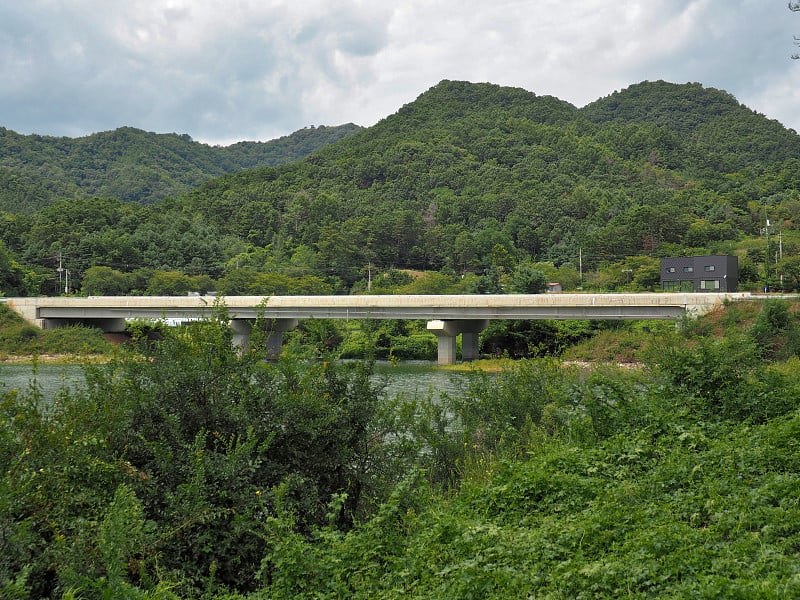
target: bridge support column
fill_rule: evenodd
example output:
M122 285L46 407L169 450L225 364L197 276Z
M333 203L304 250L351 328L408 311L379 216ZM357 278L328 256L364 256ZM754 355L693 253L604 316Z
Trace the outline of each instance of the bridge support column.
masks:
M266 344L266 354L268 359L272 360L276 359L280 356L284 332L294 329L298 323L298 319L274 319L266 322L265 333L267 337ZM243 351L247 349L254 321L251 319L234 319L230 321L230 326L233 331L233 344L238 347Z
M489 320L471 319L469 320L436 320L427 322L427 329L435 334L438 339L438 364L444 365L456 363L456 336L462 333L462 360L467 361L476 360L479 356L478 334L488 326Z
M252 328L253 321L245 319L235 319L230 321L230 327L233 333L232 340L233 346L238 348L242 353L247 349L249 342L249 338Z

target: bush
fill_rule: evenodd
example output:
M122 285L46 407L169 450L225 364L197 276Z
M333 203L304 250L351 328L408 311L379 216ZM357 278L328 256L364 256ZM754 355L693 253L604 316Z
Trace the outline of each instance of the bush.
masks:
M344 531L378 502L407 470L379 384L373 384L371 363L295 362L265 363L260 339L253 335L250 351L243 354L233 347L225 311L213 318L184 327L164 329L162 342L139 338L107 364L86 365L87 389L59 394L46 414L40 411L37 394L28 401L18 394L7 394L0 412L0 550L11 553L0 561L0 584L11 586L19 578L35 597L62 595L70 588L84 598L99 598L135 588L167 596L158 583L181 582L173 589L186 597L256 589L258 565L269 549L268 515L290 514L296 533L303 535L324 524ZM331 516L329 506L338 497L337 512Z
M761 359L756 345L750 336L732 335L721 339L702 339L695 344L677 343L659 346L653 359L667 379L670 385L683 394L692 407L701 418L763 421L791 410L796 404L793 392L786 393L793 385L783 374L767 369Z
M800 324L792 321L789 311L789 304L783 300L775 299L770 299L763 302L761 309L751 329L750 333L763 356L769 358L785 358L796 353L800 336Z
M110 353L114 346L105 339L103 332L99 329L82 326L43 330L26 322L7 306L0 304L0 352L11 354L25 355L41 353L54 354L71 354L78 355Z
M74 326L65 328L40 331L39 351L47 353L81 355L94 354L107 354L113 351L114 345L105 338L103 333L100 329L82 326Z
M427 331L422 322L401 320L383 320L379 321L361 321L357 327L349 330L342 342L339 350L341 358L372 358L382 360L434 360L437 355L437 341L435 335Z
M463 394L456 396L446 396L443 401L447 412L453 416L454 424L451 430L462 437L465 448L476 453L491 453L503 450L514 452L524 446L525 441L537 428L546 427L553 430L561 424L556 416L569 409L571 402L570 390L573 380L570 372L553 359L537 359L518 363L512 368L499 374L475 373Z

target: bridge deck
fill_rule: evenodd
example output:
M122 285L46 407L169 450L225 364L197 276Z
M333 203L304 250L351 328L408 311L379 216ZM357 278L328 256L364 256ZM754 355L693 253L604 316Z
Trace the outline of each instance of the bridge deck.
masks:
M526 295L406 295L314 296L230 296L219 299L234 319L253 319L258 317L286 319L325 318L342 319L558 319L672 319L687 313L702 313L727 300L738 300L750 298L748 293L729 294L703 293L559 294ZM50 319L76 320L153 318L178 319L195 318L210 314L216 298L201 296L169 297L116 297L66 297L8 298L8 305L32 322Z

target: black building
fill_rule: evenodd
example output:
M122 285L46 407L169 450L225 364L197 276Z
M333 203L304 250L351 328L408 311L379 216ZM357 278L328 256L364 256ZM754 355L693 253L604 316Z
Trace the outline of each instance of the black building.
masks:
M736 292L738 288L738 257L729 255L713 255L709 256L696 256L661 258L661 288L665 291L698 292Z

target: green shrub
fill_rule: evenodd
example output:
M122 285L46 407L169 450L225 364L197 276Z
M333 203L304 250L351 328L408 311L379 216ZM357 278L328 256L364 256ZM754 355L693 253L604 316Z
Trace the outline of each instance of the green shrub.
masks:
M86 389L60 392L46 412L37 387L0 396L0 597L85 598L260 598L681 597L793 597L800 593L796 563L800 518L797 496L800 467L800 358L765 362L750 331L715 340L662 334L658 348L644 355L652 368L567 367L552 358L521 361L497 374L472 372L463 391L433 398L386 399L369 363L291 360L265 364L263 342L256 334L247 353L233 349L225 310L219 308L212 318L190 326L165 330L161 342L139 337L107 364L86 366ZM420 333L412 324L386 323L366 332L411 338Z
M744 335L732 335L721 339L702 339L693 344L674 343L660 346L654 359L672 387L684 395L697 414L703 418L715 418L739 420L751 419L760 422L785 413L797 406L794 381L777 372L767 369L752 338Z
M571 378L559 362L553 359L536 359L528 361L521 361L512 368L498 374L474 373L467 388L461 395L447 396L444 402L447 410L455 420L453 430L463 437L463 443L468 450L479 453L495 452L503 448L513 450L524 446L524 440L535 429L545 425L553 427L555 423L545 420L558 412L555 408L566 409L570 404L570 394Z
M11 354L27 355L32 354L72 354L77 355L110 353L113 349L113 345L106 340L101 330L89 327L78 326L56 329L41 329L24 321L20 316L3 304L0 304L0 352Z
M435 335L427 331L423 322L399 320L382 320L380 321L361 321L357 327L348 331L339 348L339 353L342 358L358 359L371 358L382 360L434 360L437 355L437 341Z
M790 325L789 306L787 302L777 299L764 300L760 311L750 331L751 335L758 346L759 350L766 356L771 357L776 355L780 341L779 336L785 334Z
M44 353L81 355L90 354L106 354L113 351L114 345L105 338L103 333L100 329L82 326L73 326L59 329L43 330L40 334L38 347L39 351Z

